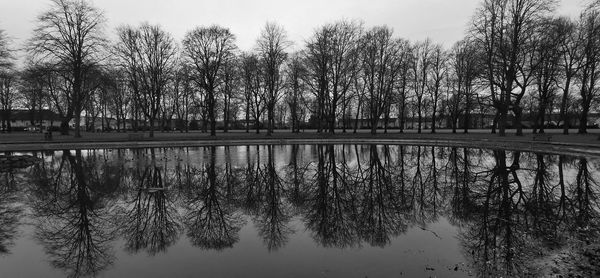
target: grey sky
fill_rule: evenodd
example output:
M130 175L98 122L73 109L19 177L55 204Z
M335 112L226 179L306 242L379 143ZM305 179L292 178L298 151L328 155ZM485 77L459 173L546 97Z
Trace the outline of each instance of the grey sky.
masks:
M421 40L429 37L434 41L449 46L461 38L476 8L482 0L220 0L170 0L93 0L94 5L104 11L108 21L107 34L113 36L115 27L124 24L136 25L144 21L162 26L180 42L186 32L196 26L203 26L215 24L230 28L237 38L237 43L241 50L248 50L252 48L261 30L267 21L276 21L286 29L290 38L298 48L303 46L305 39L310 37L315 28L342 18L362 20L367 27L385 24L393 28L397 36L413 40ZM35 17L51 5L49 0L0 0L0 28L5 30L8 35L14 39L15 47L19 47L30 36L35 24ZM557 13L562 15L575 16L580 12L583 0L561 0Z

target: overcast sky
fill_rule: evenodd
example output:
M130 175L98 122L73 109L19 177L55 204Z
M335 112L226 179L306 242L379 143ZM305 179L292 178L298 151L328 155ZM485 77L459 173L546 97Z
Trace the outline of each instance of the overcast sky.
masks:
M174 36L177 41L181 41L187 31L196 26L205 26L215 24L230 28L237 38L237 43L241 50L250 50L254 45L257 37L267 21L274 21L282 25L297 48L302 47L306 39L321 25L345 18L362 20L367 27L385 24L393 28L397 36L413 40L421 40L428 37L448 47L461 38L476 8L482 0L210 0L93 0L93 5L103 10L108 21L106 31L107 35L112 36L116 27L123 24L136 25L144 21L160 25ZM30 35L35 25L36 16L48 8L50 4L50 0L0 0L0 27L14 40L15 48L19 47ZM557 13L562 15L577 16L585 0L561 0Z

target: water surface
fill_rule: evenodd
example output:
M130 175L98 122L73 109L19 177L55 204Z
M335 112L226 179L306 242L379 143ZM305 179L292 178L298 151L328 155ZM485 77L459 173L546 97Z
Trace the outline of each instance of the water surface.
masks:
M576 244L598 236L598 159L506 151L444 147L356 145L292 145L288 146L245 146L116 150L65 151L26 153L40 158L39 162L27 168L3 169L0 175L0 277L382 277L409 277L520 276L532 272L531 262L561 248L577 248Z

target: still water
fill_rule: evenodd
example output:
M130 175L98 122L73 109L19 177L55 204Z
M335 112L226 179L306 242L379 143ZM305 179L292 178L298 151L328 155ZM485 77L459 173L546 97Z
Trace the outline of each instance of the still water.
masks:
M532 262L560 248L578 248L573 245L597 236L599 227L598 180L599 161L595 159L508 151L444 147L354 145L290 145L286 146L246 146L40 152L11 154L36 156L39 160L30 167L3 169L0 173L0 277L415 277L520 276L532 272Z

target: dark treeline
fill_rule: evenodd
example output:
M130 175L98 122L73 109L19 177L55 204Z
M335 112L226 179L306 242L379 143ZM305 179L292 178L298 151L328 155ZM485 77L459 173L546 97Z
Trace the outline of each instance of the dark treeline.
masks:
M598 165L584 158L505 151L494 151L449 147L349 145L281 146L208 147L197 149L184 149L68 151L36 155L45 159L27 170L14 169L2 173L1 202L0 252L8 252L15 237L19 219L27 215L35 229L35 238L45 249L52 265L67 272L72 277L96 274L113 264L115 242L124 241L123 248L130 253L144 252L153 255L165 252L184 235L197 248L209 250L232 248L239 240L240 229L251 222L267 249L273 251L285 246L292 233L304 226L315 242L324 247L347 248L366 245L383 247L412 228L423 228L443 217L458 227L460 243L469 262L480 276L522 276L539 256L577 241L585 244L598 238L600 232L597 173Z
M107 40L104 14L86 0L52 0L52 7L37 17L37 26L25 47L27 54L24 67L18 70L13 66L15 58L6 33L0 32L0 96L2 127L10 131L11 108L29 109L33 113L48 108L58 114L60 130L66 134L71 126L78 137L82 127L88 130L149 130L152 137L154 131L201 129L214 135L217 129L265 130L269 135L277 128L298 132L305 128L315 128L318 132L355 131L359 128L370 128L373 134L379 130L414 128L420 132L424 129L448 128L465 132L472 128L487 128L503 137L507 128L516 128L516 135L522 135L524 127L540 133L547 127L578 128L578 133L585 133L592 124L589 115L598 111L600 48L600 15L598 2L589 2L577 18L556 16L556 0L482 0L463 38L448 48L431 40L411 41L397 37L388 26L367 27L360 21L342 20L317 27L307 40L293 49L283 26L270 22L265 25L251 51L242 51L236 45L236 38L228 28L215 25L192 28L179 43L162 27L145 23L117 28L114 41Z

